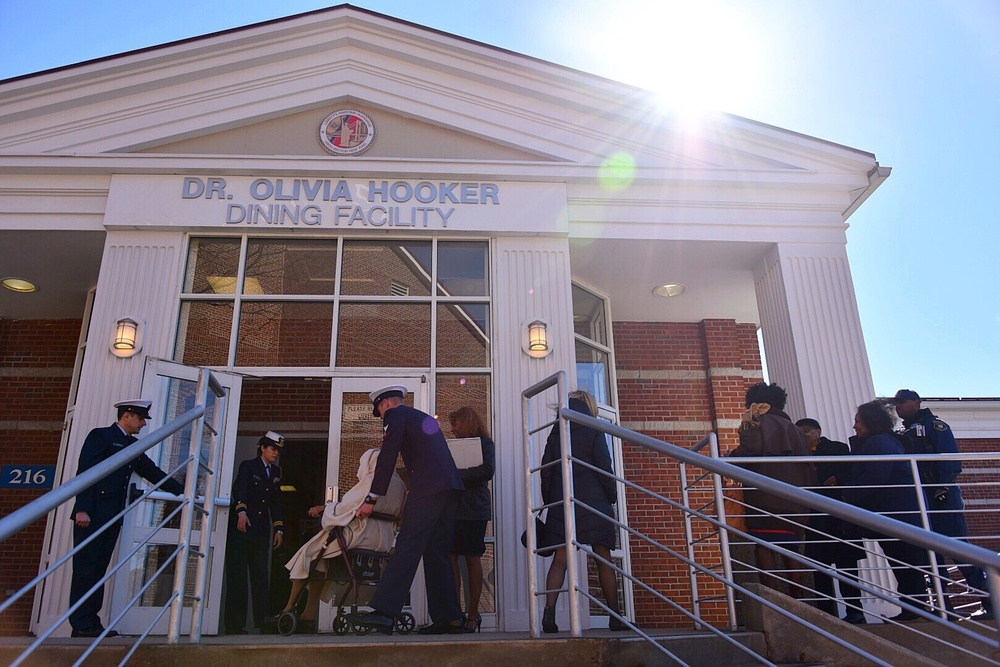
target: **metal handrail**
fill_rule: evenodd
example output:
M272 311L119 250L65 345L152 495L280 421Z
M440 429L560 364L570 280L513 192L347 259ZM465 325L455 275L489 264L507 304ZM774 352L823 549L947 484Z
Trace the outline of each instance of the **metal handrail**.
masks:
M614 518L606 518L619 528L684 562L691 568L692 582L696 571L714 579L726 586L731 628L736 626L733 591L738 591L787 618L803 625L845 648L860 653L876 664L887 665L884 661L859 649L846 640L797 616L734 582L728 547L729 530L750 541L763 544L760 540L726 525L721 485L717 484L713 494L718 517L691 507L687 486L682 484L682 504L622 478L598 469L572 457L568 445L568 422L578 423L678 461L682 468L689 465L702 469L716 479L725 477L856 525L873 532L910 543L930 552L982 567L988 574L988 594L996 608L1000 589L1000 555L970 543L927 531L926 506L920 508L925 518L925 528L913 526L771 478L740 467L736 463L761 463L759 456L721 460L698 452L708 447L718 454L718 440L711 432L692 449L682 448L569 409L563 371L522 391L522 432L526 465L527 545L530 553L539 554L534 533L534 518L545 507L534 503L534 474L541 470L532 463L531 436L543 429L531 427L529 400L549 388L558 386L560 403L556 416L560 425L566 530L564 548L568 550L567 571L571 618L578 605L578 596L588 599L618 618L669 655L668 651L584 589L568 566L576 561L571 550L575 547L606 563L587 546L579 543L570 524L574 516L573 509L597 512L593 508L567 495L566 480L571 478L572 465L582 465L653 497L683 512L688 540L688 553L682 555ZM713 524L718 532L724 572L720 574L696 561L691 542L690 516ZM914 474L915 488L920 491L917 461L956 458L964 460L989 460L997 455L967 455L880 456L878 461L907 460ZM531 637L539 637L536 598L549 591L538 591L536 566L529 567L529 590L532 600L529 611ZM695 623L725 637L703 620L697 610L692 614L609 562L616 571L690 617ZM767 546L815 569L829 568L773 544ZM886 592L851 580L859 589L886 600ZM901 606L931 620L941 620L904 601ZM994 645L999 643L961 628L960 634ZM803 457L767 457L768 462L803 462ZM838 462L873 459L855 455L834 458ZM829 575L846 582L850 579L831 569ZM580 637L579 627L572 626L571 635ZM824 457L809 457L809 462L821 461ZM939 581L936 592L940 600L941 590Z
M146 586L150 586L172 560L176 566L169 607L165 606L119 664L127 662L161 617L169 609L168 643L179 643L180 619L184 604L188 557L192 552L190 545L196 511L203 515L202 542L197 552L195 593L192 597L191 637L193 641L200 641L204 595L209 569L206 561L211 548L211 526L214 519L215 498L218 493L219 477L216 473L222 443L219 435L226 404L226 390L208 369L202 368L199 372L195 406L181 415L118 452L0 520L0 542L44 517L60 506L194 422L188 454L171 474L186 466L184 496L177 496L160 491L162 480L126 506L119 514L0 604L0 614L68 561L99 534L148 498L180 501L178 507L133 548L132 553L137 553L168 520L180 512L181 522L179 545ZM12 662L12 667L19 665L67 619L69 615L91 592L104 585L129 559L122 559L77 604L66 611ZM217 397L213 423L210 427L212 441L208 465L201 465L200 456L209 391ZM140 598L141 590L112 621L107 630L84 651L75 664L82 664L113 627ZM206 471L206 492L204 496L196 496L199 469Z

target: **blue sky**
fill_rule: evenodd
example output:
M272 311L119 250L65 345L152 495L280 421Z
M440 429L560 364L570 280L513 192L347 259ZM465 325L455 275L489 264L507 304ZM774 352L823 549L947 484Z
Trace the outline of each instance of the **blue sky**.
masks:
M415 0L358 0L357 6L662 93L666 105L713 108L874 153L882 165L893 167L893 174L850 220L848 251L877 394L888 395L905 386L935 397L1000 397L1000 262L995 256L1000 247L1000 3L996 0L711 0L676 2L672 0L509 0L502 2ZM0 79L334 5L307 0L217 0L208 3L185 0L94 0L84 3L67 0L0 0Z

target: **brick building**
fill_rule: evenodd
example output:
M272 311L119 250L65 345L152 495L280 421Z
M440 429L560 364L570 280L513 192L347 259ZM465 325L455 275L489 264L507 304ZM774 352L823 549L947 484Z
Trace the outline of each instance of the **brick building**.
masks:
M869 153L736 117L719 115L694 129L665 114L645 91L356 8L341 6L0 82L0 242L6 250L4 275L34 281L37 292L0 294L0 375L4 384L3 425L23 446L5 450L4 465L55 465L55 484L73 476L85 432L113 421L112 403L138 394L154 400L152 428L184 411L191 366L210 365L230 389L220 498L227 499L234 469L266 429L284 433L289 507L307 507L351 486L359 453L380 441L366 392L389 383L404 383L414 404L436 415L470 404L486 417L497 440L496 513L490 529L484 627L513 632L527 627L526 557L518 542L525 516L520 391L560 369L598 397L604 417L656 437L689 447L711 429L732 446L746 386L763 378L757 331L761 332L771 378L789 389L789 414L816 416L831 437L847 438L854 407L874 395L846 251L846 220L890 174ZM0 549L3 590L15 589L72 544L68 506ZM47 626L66 608L69 576L66 571L1 620L6 634ZM677 497L677 469L628 444L614 443L615 462L627 477ZM659 568L655 556L623 539L622 564L685 598L685 572ZM138 556L109 584L108 611L119 610L160 556L155 546ZM677 523L621 490L630 523L677 545ZM640 595L628 595L627 611L643 625L672 625L683 621ZM126 520L120 547L125 554L162 508ZM206 633L218 627L223 577L214 575L206 604ZM121 351L111 345L121 320L137 323L136 349ZM0 507L5 514L41 492L0 489ZM529 328L544 323L547 350L529 349ZM170 440L155 452L164 468L180 454ZM413 610L422 621L423 591L411 591ZM533 418L545 419L552 393L534 407ZM216 560L225 552L225 529L214 535ZM142 606L128 617L144 621Z

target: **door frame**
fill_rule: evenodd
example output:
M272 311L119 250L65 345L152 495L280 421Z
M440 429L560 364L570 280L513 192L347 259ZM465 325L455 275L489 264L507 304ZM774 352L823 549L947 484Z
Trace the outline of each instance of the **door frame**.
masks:
M413 396L413 407L422 411L430 413L431 386L426 373L417 371L387 372L372 375L340 376L331 378L329 449L327 459L326 498L328 502L337 500L348 490L336 488L340 473L340 447L343 418L343 394L353 392L369 393L383 387L394 384L404 385ZM421 562L410 590L410 610L418 624L425 624L429 618ZM318 623L320 628L331 628L334 617L332 605L320 605Z

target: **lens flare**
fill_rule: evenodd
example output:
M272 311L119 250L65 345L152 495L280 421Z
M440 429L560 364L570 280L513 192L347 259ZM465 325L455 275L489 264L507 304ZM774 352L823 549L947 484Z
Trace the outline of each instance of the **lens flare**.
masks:
M635 177L636 165L635 160L631 154L624 152L617 152L604 160L600 168L600 183L605 189L615 192L628 188L632 183Z

